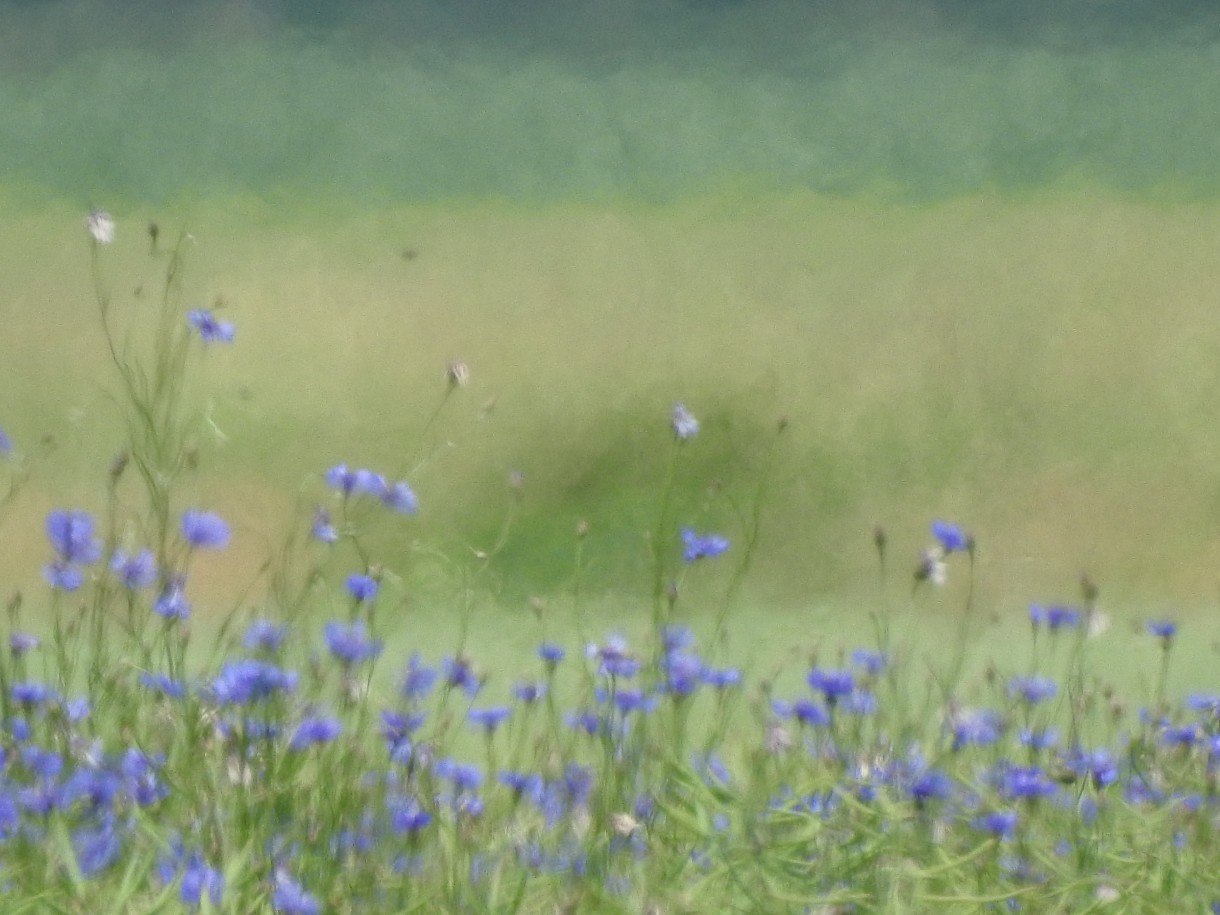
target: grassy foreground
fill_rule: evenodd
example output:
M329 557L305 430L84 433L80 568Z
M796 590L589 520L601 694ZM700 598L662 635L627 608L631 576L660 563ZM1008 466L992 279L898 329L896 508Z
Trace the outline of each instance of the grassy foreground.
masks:
M383 563L384 529L415 525L428 513L412 485L418 461L374 471L342 463L319 468L294 525L263 570L267 584L215 622L205 642L190 628L199 570L237 545L230 522L197 499L198 443L210 424L199 367L245 341L226 308L188 309L182 289L188 239L149 238L164 276L133 307L113 276L114 221L96 210L88 219L96 342L108 367L106 389L120 409L123 451L92 456L106 495L100 512L59 504L46 517L44 585L8 600L9 640L0 662L0 877L7 911L110 912L711 912L1163 911L1167 899L1189 911L1220 910L1215 884L1220 695L1202 690L1178 702L1169 686L1182 635L1170 617L1142 622L1146 689L1118 686L1097 657L1114 632L1087 578L1075 603L1030 606L1023 643L979 666L969 639L990 615L975 587L986 545L954 523L935 521L913 568L878 528L871 561L884 593L936 604L952 622L936 652L913 651L901 615L882 597L860 614L869 642L826 644L793 672L743 670L728 626L756 554L771 465L761 462L730 538L690 517L682 480L717 433L693 403L658 409L658 477L633 637L614 633L628 616L592 617L581 591L589 533L579 527L567 591L578 638L555 638L547 604L536 604L537 644L515 661L484 668L469 652L480 576L502 541L459 554L419 545L423 569L445 568L455 635L451 652L386 649L417 580ZM38 464L39 449L0 432L0 507L15 504ZM454 361L420 442L468 382L469 367ZM681 622L697 616L707 630L702 642ZM502 531L514 529L514 478Z

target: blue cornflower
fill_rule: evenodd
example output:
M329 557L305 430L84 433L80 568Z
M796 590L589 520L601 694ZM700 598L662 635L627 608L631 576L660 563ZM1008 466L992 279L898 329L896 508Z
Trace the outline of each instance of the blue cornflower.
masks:
M473 708L468 711L468 720L470 724L483 730L485 734L489 736L512 715L512 709L508 706L495 706L486 708Z
M988 833L999 838L1009 839L1014 836L1019 816L1013 811L997 811L977 817L972 820L972 826L977 830Z
M739 685L742 681L742 672L736 668L727 668L719 669L706 667L701 671L701 676L704 683L717 689L727 689Z
M260 619L252 622L243 637L243 646L249 651L261 651L274 654L278 652L287 634L287 625L277 624L265 619Z
M1006 769L1001 776L999 786L1000 793L1006 800L1033 799L1050 796L1056 793L1057 787L1045 774L1040 767L1022 767L1014 766Z
M694 692L700 684L704 666L702 660L696 656L680 651L669 652L662 662L666 673L665 685L668 691L679 696L686 696Z
M54 589L69 592L77 591L84 582L84 574L78 567L58 559L44 566L43 573L44 580Z
M228 662L223 666L212 687L217 702L221 704L244 704L264 700L278 693L288 693L295 690L298 678L295 672L285 671L274 665L260 660L248 659Z
M181 576L174 576L166 585L154 604L153 611L164 619L183 621L189 618L191 611L191 606L185 595L184 582Z
M310 716L303 719L290 741L289 749L293 751L300 751L314 744L328 742L335 739L341 734L343 729L342 725L337 719L318 716Z
M380 498L387 492L388 487L384 477L370 470L363 468L352 470L345 464L339 464L329 469L325 475L326 483L346 496L368 494Z
M850 695L855 688L854 677L850 670L835 670L814 668L807 677L810 688L822 693L827 705L833 707L839 699Z
M728 550L730 545L728 540L722 536L714 534L704 535L697 534L693 529L688 527L681 531L684 548L683 558L685 562L691 563L703 558L713 558L722 554Z
M434 774L439 777L450 781L458 792L474 792L483 784L483 772L476 766L468 764L458 763L448 757L439 761L434 768Z
M29 707L37 706L56 701L58 697L57 692L44 684L30 681L14 683L11 688L10 694L14 702Z
M423 665L418 652L414 652L410 658L401 688L402 695L409 700L417 701L426 697L433 687L437 678L437 670Z
M199 333L201 340L206 343L218 342L227 343L233 343L235 336L235 326L232 322L218 320L212 311L200 309L188 311L187 318L188 324Z
M1034 675L1029 676L1015 676L1010 679L1008 686L1009 697L1017 698L1029 705L1034 705L1055 697L1057 693L1057 684L1050 678Z
M331 544L338 542L338 533L331 520L330 513L323 507L317 506L314 511L311 529L311 536L321 542Z
M306 891L304 887L282 869L276 869L274 877L274 889L272 899L273 911L288 915L319 915L322 906L315 897Z
M1052 748L1058 745L1059 733L1056 728L1049 727L1044 729L1035 730L1029 729L1022 729L1019 734L1019 741L1022 745L1035 750L1043 750Z
M824 706L811 700L801 699L792 703L789 710L790 714L797 719L800 723L814 727L825 727L831 724L831 715ZM777 715L783 711L783 707L775 708Z
M633 712L651 713L657 707L655 698L646 694L642 690L621 688L614 692L613 701L615 705L623 715Z
M13 444L11 439L2 427L0 430L0 456L4 457L8 457L12 454L13 448Z
M209 866L200 855L194 854L188 859L183 872L180 890L180 900L186 905L192 908L199 908L202 902L202 896L206 892L213 908L220 906L224 888L224 876L220 871Z
M969 549L970 543L969 538L959 526L942 520L932 522L931 532L945 554L960 551L965 551Z
M362 603L372 601L376 596L378 589L378 581L371 576L360 574L351 574L346 581L346 586L349 593L355 601Z
M219 549L227 546L230 535L228 526L224 520L214 513L189 508L183 514L181 522L181 533L183 538L190 546L198 548Z
M545 684L534 681L522 681L515 684L512 689L513 696L518 700L528 705L532 705L542 699L547 694L547 688Z
M406 482L400 481L386 488L380 496L382 502L393 511L407 515L413 515L418 512L419 506L417 496Z
M1088 777L1096 790L1104 788L1117 782L1119 775L1117 765L1108 750L1087 751L1078 747L1064 755L1065 766L1079 777Z
M1030 616L1031 622L1035 628L1044 624L1053 633L1064 628L1075 628L1079 626L1081 621L1081 615L1078 609L1060 605L1045 607L1033 603L1030 608Z
M149 587L156 582L157 576L156 560L150 550L145 549L133 555L117 549L112 556L110 568L128 590L137 590Z
M100 540L94 536L94 518L84 511L54 510L48 514L46 521L46 531L51 544L57 555L64 563L91 564L99 559L102 553L102 545Z
M345 665L352 665L376 658L381 652L384 646L381 640L369 638L365 624L361 619L350 624L334 621L327 623L324 628L324 637L331 654Z
M851 657L853 664L862 669L867 676L874 677L879 676L885 669L887 665L887 658L883 653L862 648L853 651Z
M699 422L682 403L677 403L672 406L671 417L671 424L678 440L683 441L693 437L699 432Z
M1178 627L1176 622L1169 620L1162 620L1158 621L1150 621L1146 624L1148 633L1153 636L1159 638L1166 643L1170 642L1176 634Z
M924 772L915 779L910 786L909 791L917 806L921 808L930 800L945 800L951 796L954 784L952 779L940 770L931 769Z
M108 868L119 858L122 849L120 837L116 830L113 815L108 813L98 825L83 827L72 833L72 847L80 874L87 878L92 878Z
M447 686L461 688L467 695L472 697L476 695L482 687L483 683L482 679L476 672L472 662L469 658L462 656L454 658L445 658L442 662L442 672Z
M186 693L186 686L181 682L173 679L166 674L143 672L138 675L137 681L141 686L171 698L183 698Z
M961 710L950 720L953 736L952 750L958 750L967 745L989 745L995 743L1001 736L1004 726L1003 718L995 711L988 709L981 710Z
M538 647L538 654L541 660L545 662L548 667L553 667L565 659L566 653L565 649L557 644L545 642Z
M541 776L535 773L525 773L502 770L497 774L497 779L501 784L510 789L518 799L526 798L537 804L542 799L545 783Z
M22 657L30 651L39 648L41 644L41 640L36 636L32 634L21 632L15 632L10 635L9 642L10 653L16 658Z
M395 796L387 797L386 805L390 815L391 828L399 835L416 833L431 823L432 815L420 805L419 801L415 797Z

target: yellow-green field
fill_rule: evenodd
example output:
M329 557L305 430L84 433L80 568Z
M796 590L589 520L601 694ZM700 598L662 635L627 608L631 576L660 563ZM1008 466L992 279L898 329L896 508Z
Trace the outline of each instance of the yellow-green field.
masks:
M240 546L210 568L219 599L246 589L266 543L278 544L296 506L321 497L320 471L339 461L410 473L425 509L402 537L461 555L493 545L510 501L509 472L525 473L524 498L510 538L479 578L509 609L568 588L578 520L590 522L585 586L597 592L648 581L645 534L655 519L670 403L682 399L705 423L705 433L684 458L683 519L736 535L731 501L752 505L761 465L776 447L759 550L742 602L779 611L850 602L875 588L874 523L890 530L892 576L906 578L934 516L958 520L977 535L981 605L1020 618L1029 600L1074 600L1078 573L1090 571L1116 613L1209 613L1220 585L1215 397L1220 351L1216 296L1220 207L1142 203L1068 189L1052 195L981 195L925 206L730 192L673 205L458 205L287 212L239 200L189 206L185 212L117 211L121 239L104 256L107 281L118 300L152 300L165 259L148 257L147 220L161 222L163 248L180 230L192 233L185 297L204 306L223 296L239 345L208 353L200 387L210 418L196 496L237 522ZM42 435L56 440L5 526L4 580L35 588L43 556L41 517L51 505L98 506L107 455L120 435L91 294L81 214L65 207L13 208L0 229L0 271L6 278L0 360L8 429L31 453ZM418 435L445 395L444 366L456 358L470 363L472 384L454 394L423 441Z

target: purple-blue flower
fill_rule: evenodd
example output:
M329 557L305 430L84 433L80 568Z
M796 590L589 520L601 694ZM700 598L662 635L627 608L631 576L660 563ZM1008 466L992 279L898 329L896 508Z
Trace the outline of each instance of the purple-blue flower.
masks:
M153 609L156 614L168 620L174 620L183 621L189 618L191 611L191 606L185 595L184 582L180 576L175 576L164 588L154 604Z
M206 892L213 907L220 907L224 886L224 878L222 873L205 862L202 857L196 854L189 858L184 868L180 890L180 900L190 908L199 908L202 902L202 896Z
M361 619L350 624L334 621L327 623L324 628L324 637L331 654L346 666L353 665L376 658L381 652L384 646L380 640L370 638L365 624Z
M338 533L332 522L330 514L325 508L319 506L315 507L311 528L311 536L321 542L331 544L338 542Z
M1055 697L1057 693L1057 685L1053 679L1036 675L1028 676L1015 676L1010 679L1008 686L1009 697L1017 698L1029 705L1034 705Z
M48 514L46 522L46 531L52 547L63 562L87 565L97 561L101 557L102 549L101 541L94 536L94 519L88 513L81 511L55 510Z
M287 627L281 624L277 624L265 619L260 619L252 622L243 637L243 646L250 651L262 651L273 654L279 650L287 633Z
M1151 635L1167 642L1173 639L1176 634L1178 626L1176 622L1169 620L1154 620L1147 623L1147 632Z
M84 581L83 572L75 566L65 561L58 559L44 566L43 573L44 580L53 588L67 592L73 592L80 588Z
M295 672L285 671L270 663L258 660L239 660L226 663L213 683L212 690L218 704L245 704L270 698L278 693L288 693L295 690L298 678Z
M272 899L273 910L284 915L320 915L321 905L315 897L306 891L304 887L282 869L277 869L274 878L274 889Z
M512 709L508 706L494 706L485 708L471 708L468 713L468 720L472 726L480 728L489 736L512 715Z
M699 559L706 558L713 558L722 554L730 548L729 540L717 534L701 535L697 534L692 528L684 528L681 533L684 546L683 558L685 562L692 563Z
M1009 839L1014 836L1018 820L1017 814L1013 811L998 811L975 817L972 821L973 827L977 830L988 833L998 838Z
M370 576L361 574L351 574L346 581L346 586L349 593L356 602L371 602L376 596L378 589L378 582Z
M553 667L565 659L566 653L564 648L554 643L544 642L538 647L538 654L540 658L549 667Z
M195 509L188 509L183 514L181 524L181 532L184 540L192 547L214 549L224 548L228 543L230 534L227 523L217 515L213 513Z
M671 423L677 439L683 441L693 437L699 432L699 422L683 404L675 403L671 412Z
M851 694L855 687L854 676L850 670L837 670L814 668L808 676L808 682L811 688L822 694L827 704L833 707L838 700Z
M2 427L0 429L0 456L6 457L10 456L13 450L13 444L11 439Z
M116 550L112 557L110 569L128 590L137 590L149 587L157 581L157 571L155 559L151 551L145 549L133 555L121 550Z
M418 512L419 506L417 496L406 482L400 481L385 489L380 498L385 505L397 513L408 515L413 515Z
M932 522L931 530L934 537L938 542L945 553L949 553L968 550L969 538L958 525L940 520Z
M300 751L314 744L328 742L337 738L343 731L342 725L337 719L318 716L310 716L301 721L290 742L289 747L291 751Z
M199 333L200 339L206 343L218 342L225 343L233 343L235 336L235 327L233 323L218 320L212 311L203 309L196 309L188 312L187 316L188 324Z

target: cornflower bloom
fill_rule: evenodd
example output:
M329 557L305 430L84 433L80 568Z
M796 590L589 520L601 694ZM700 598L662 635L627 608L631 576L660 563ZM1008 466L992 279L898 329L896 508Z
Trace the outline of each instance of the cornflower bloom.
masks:
M243 646L249 651L260 651L272 654L278 652L287 634L287 626L274 623L265 619L260 619L252 622L243 637Z
M211 310L197 309L188 312L187 317L188 324L199 333L200 339L205 343L232 343L235 338L235 327L233 323L218 320Z
M494 706L480 709L473 708L468 711L468 720L472 726L482 729L485 735L490 737L500 725L504 723L513 714L510 706Z
M315 506L311 528L311 536L321 542L331 544L338 542L338 533L331 520L330 513L324 507Z
M977 831L986 832L1000 839L1011 839L1015 834L1018 818L1015 811L995 811L972 819L972 825Z
M293 751L300 751L314 744L328 742L335 739L341 734L343 729L342 725L337 719L319 716L308 716L301 721L289 744L289 749Z
M41 640L36 636L28 633L20 632L15 632L10 635L9 642L9 649L14 658L18 658L22 657L30 651L37 649L41 644Z
M994 743L999 739L1003 731L1003 720L997 712L989 709L981 710L962 710L955 713L949 721L953 736L952 749L956 751L971 744L982 746Z
M1000 776L999 789L1001 796L1010 801L1021 799L1032 800L1053 795L1058 791L1057 787L1046 775L1040 767L1024 767L1014 766L1006 769Z
M345 667L376 658L381 652L384 646L382 640L372 639L368 636L366 627L362 619L350 624L333 621L326 624L324 628L324 638L332 655L338 659Z
M808 682L811 688L823 694L826 705L833 709L839 699L850 695L855 687L853 674L848 670L826 670L819 668L814 668L808 676Z
M141 672L136 681L145 688L171 698L183 698L186 693L186 686L179 681L173 679L165 674L145 672Z
M52 587L67 591L74 591L83 584L83 574L76 566L93 564L102 556L102 542L94 536L94 521L91 515L82 511L54 510L48 514L46 521L46 534L57 557L44 568L44 577Z
M426 697L432 689L437 678L437 671L422 664L419 654L415 651L410 658L400 691L405 698L411 701L417 701Z
M1034 603L1030 608L1030 615L1031 623L1036 630L1040 625L1045 625L1051 633L1056 633L1061 629L1079 627L1081 620L1081 614L1077 609L1060 605L1045 607Z
M445 658L442 662L442 672L447 686L461 688L467 695L472 697L476 695L482 687L482 680L475 672L471 661L467 657L460 656L455 658Z
M165 619L183 621L189 618L191 611L191 606L185 595L184 586L184 581L181 576L176 575L168 582L156 601L153 608L154 612Z
M683 558L685 562L692 563L703 558L714 558L726 552L730 546L729 541L722 536L714 534L704 535L698 534L690 527L682 529L681 535L684 546Z
M553 643L543 642L538 649L538 654L541 659L551 670L567 657L565 649L558 645Z
M1029 705L1034 705L1053 698L1057 695L1057 684L1052 680L1043 676L1033 675L1029 676L1016 676L1010 679L1008 686L1009 697L1016 698Z
M203 895L206 892L213 908L220 906L224 888L224 876L220 871L208 865L201 855L197 853L189 857L183 871L180 889L180 900L190 908L200 908Z
M4 429L0 427L0 456L4 457L8 457L12 454L13 448L13 444L11 439Z
M1169 620L1161 620L1159 621L1148 621L1146 628L1148 634L1160 639L1166 647L1171 643L1177 631L1178 626L1176 622Z
M968 550L970 545L969 538L958 525L938 520L933 522L931 529L933 536L937 541L944 554Z
M258 660L240 660L225 663L212 686L212 691L218 704L247 704L268 699L279 693L289 693L295 690L298 678L294 671L285 671L270 663Z
M284 915L320 915L321 905L315 897L306 891L304 887L281 868L277 868L274 877L274 888L272 898L273 910Z
M184 541L193 548L220 549L227 546L230 535L228 525L216 514L195 509L189 509L183 513L181 524L181 533Z
M352 574L347 578L346 583L347 590L354 600L360 603L372 602L378 591L378 581L371 576L360 574Z
M671 424L678 441L684 441L694 437L699 432L699 422L682 403L675 403L671 412Z
M405 481L399 481L386 488L379 497L385 506L398 513L408 515L415 515L419 509L418 497Z
M156 582L157 576L156 562L151 551L145 549L133 555L117 549L112 556L110 568L127 590L138 590L149 587Z

